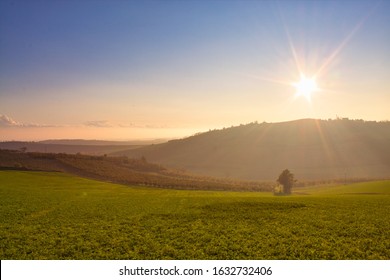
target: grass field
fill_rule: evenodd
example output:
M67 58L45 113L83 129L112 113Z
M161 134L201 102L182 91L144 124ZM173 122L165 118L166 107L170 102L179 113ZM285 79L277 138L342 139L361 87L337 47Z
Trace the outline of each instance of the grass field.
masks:
M190 191L131 187L88 180L59 173L0 171L0 259L7 259L390 259L390 181L364 183L340 186L314 187L296 191L301 194L288 197L276 197L271 194L262 193Z

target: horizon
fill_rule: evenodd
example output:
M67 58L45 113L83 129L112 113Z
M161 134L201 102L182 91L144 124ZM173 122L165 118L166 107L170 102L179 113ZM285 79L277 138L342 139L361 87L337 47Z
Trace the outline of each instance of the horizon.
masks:
M345 117L337 117L333 119L320 119L308 118L289 120L276 122L258 121L253 121L248 123L236 125L232 125L218 128L209 128L203 131L197 131L191 134L176 137L158 138L154 137L146 138L120 139L96 138L54 138L20 139L0 139L0 143L3 142L34 142L36 143L50 141L81 141L114 142L149 142L164 143L160 141L166 142L172 140L179 140L184 139L201 134L213 131L218 131L226 129L233 128L255 124L258 125L267 124L271 124L273 125L278 124L298 122L307 121L320 121L324 122L341 121L359 121L367 123L386 123L390 122L390 120L379 120L381 121L373 120L356 119L352 119Z
M220 2L110 1L88 2L44 1L36 2L4 0L0 4L0 119L0 141L40 141L50 139L72 139L124 141L183 138L202 132L256 121L274 123L305 119L331 119L339 116L370 121L386 121L390 119L390 74L388 68L390 57L387 49L390 44L390 1L264 1L244 2L238 1Z

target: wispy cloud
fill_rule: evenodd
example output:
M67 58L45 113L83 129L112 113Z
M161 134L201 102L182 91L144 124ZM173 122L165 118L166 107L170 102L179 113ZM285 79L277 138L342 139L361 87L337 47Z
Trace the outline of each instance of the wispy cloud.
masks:
M0 114L0 127L7 127L18 126L22 126L22 124L5 115Z
M129 128L142 128L155 129L168 128L168 126L164 125L145 124L127 123L123 123L113 122L105 120L96 120L92 121L88 121L84 123L85 126L92 127L108 128L110 127Z
M132 128L155 129L159 129L170 128L166 125L146 124L138 124L129 122L129 123L118 122L114 122L106 120L95 120L87 121L82 124L74 125L53 125L43 124L31 123L19 122L6 115L0 114L0 127L18 127L22 128L33 127L80 127L84 126L84 127L107 128Z
M94 127L114 127L116 126L108 121L104 120L96 120L94 121L88 121L84 123L85 126Z
M153 129L168 128L168 126L164 125L146 124L138 124L132 123L124 124L122 123L117 125L120 127L125 128L146 128Z
M10 117L6 115L0 114L0 127L55 127L52 125L43 124L31 123L25 123L16 121Z

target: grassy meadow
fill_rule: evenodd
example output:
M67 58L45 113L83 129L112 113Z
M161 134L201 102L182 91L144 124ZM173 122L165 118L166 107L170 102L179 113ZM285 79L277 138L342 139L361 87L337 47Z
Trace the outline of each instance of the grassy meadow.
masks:
M269 193L172 190L142 187L131 187L90 180L55 172L0 171L0 259L7 259L390 259L390 181L371 182L339 186L317 186L296 190L297 194L287 197L276 197Z

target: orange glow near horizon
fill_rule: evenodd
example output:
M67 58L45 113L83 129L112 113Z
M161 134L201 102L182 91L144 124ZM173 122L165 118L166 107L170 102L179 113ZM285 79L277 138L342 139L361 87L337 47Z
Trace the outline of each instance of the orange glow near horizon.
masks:
M191 128L132 128L128 129L117 127L98 128L77 126L73 127L6 127L0 128L0 141L34 141L64 139L106 140L111 141L143 140L166 139L176 139L194 135L195 133L208 131L204 128L195 129Z

